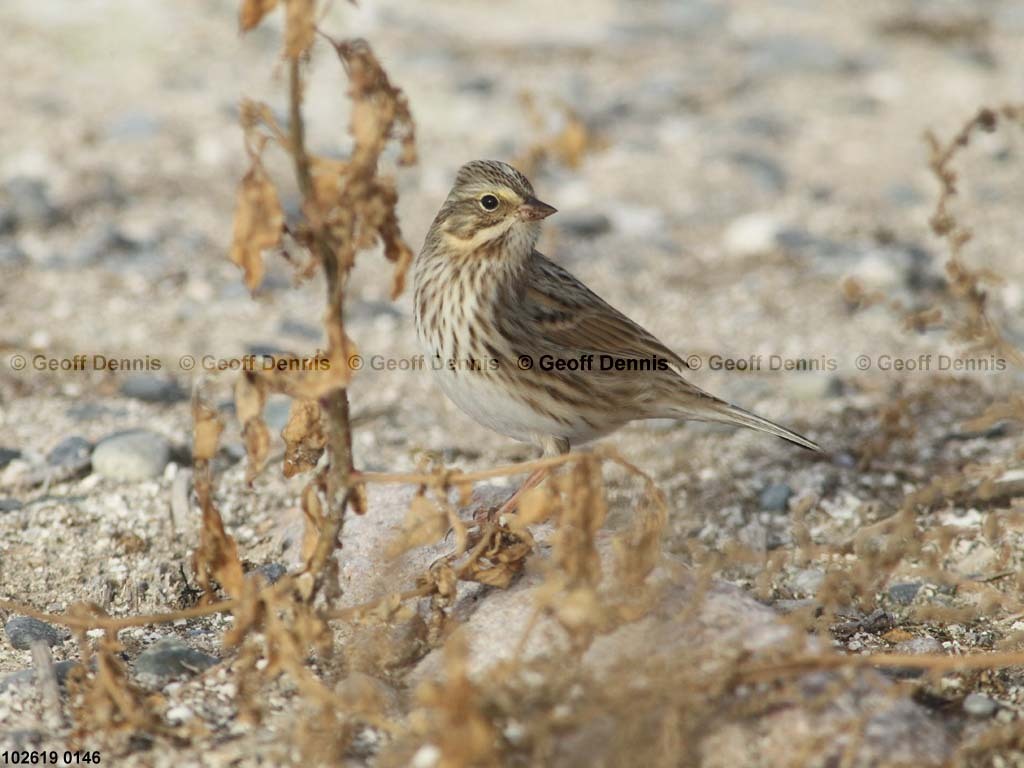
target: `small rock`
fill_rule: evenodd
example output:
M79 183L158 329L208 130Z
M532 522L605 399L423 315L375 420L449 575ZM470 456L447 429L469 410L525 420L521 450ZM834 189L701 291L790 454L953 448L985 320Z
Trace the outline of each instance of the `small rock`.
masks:
M754 41L751 47L748 61L751 72L759 76L776 75L833 74L853 68L853 63L829 42L823 39L786 34L778 34L764 37Z
M88 465L92 446L90 442L81 436L72 436L65 439L49 452L46 458L48 465L55 467L67 467Z
M732 153L728 158L731 162L748 172L753 178L765 191L778 193L784 191L788 184L788 176L784 169L772 158L762 154L740 150Z
M665 215L661 211L654 208L628 204L619 202L610 213L613 228L627 237L641 238L658 236L664 233L666 229Z
M902 182L893 184L886 188L883 193L886 200L895 205L901 207L912 207L924 203L927 199L916 187L908 183Z
M24 616L14 616L7 621L4 628L9 640L14 648L28 651L34 641L41 641L52 647L60 643L62 639L61 634L56 628L36 618Z
M147 430L133 430L114 434L100 441L93 452L92 461L94 471L103 476L119 480L142 480L160 476L170 459L170 446L165 437Z
M287 568L283 564L276 562L260 565L255 571L263 576L266 580L268 584L274 584L287 573Z
M124 113L114 118L108 125L106 129L106 138L110 140L137 140L149 138L157 133L161 127L160 121L152 115L142 112L134 111Z
M29 258L19 246L13 241L0 242L0 268L12 268L24 266L29 263Z
M23 685L35 685L36 673L34 667L8 675L0 680L0 691ZM79 662L72 660L56 661L53 665L58 685L63 688L66 684L68 676L71 670L79 666Z
M179 677L192 676L218 663L220 659L195 650L176 637L168 637L158 641L145 650L138 658L135 664L135 672L141 678L145 678L149 681L160 683Z
M124 396L151 403L172 403L185 400L188 396L175 379L142 373L130 376L124 380L120 388L120 393Z
M771 252L776 246L776 237L782 230L782 223L776 215L766 212L757 212L738 217L728 225L723 236L723 246L729 254L739 257L753 256Z
M923 636L899 642L894 648L894 653L905 654L919 655L930 654L938 654L943 652L943 648L940 642L931 636Z
M21 510L24 505L16 499L12 498L0 498L0 513L3 513Z
M59 211L50 200L46 184L38 179L19 176L8 180L4 187L9 208L17 225L21 227L44 229L52 226L57 223L60 217Z
M812 597L817 594L825 578L825 573L820 569L810 568L797 571L790 580L790 585L794 592Z
M179 705L168 710L166 714L168 721L181 722L185 722L192 719L194 716L194 712L188 707L183 705Z
M793 493L791 487L785 483L775 483L766 487L760 495L760 507L763 511L772 512L783 512L788 510L788 503Z
M907 606L911 604L922 586L921 582L908 582L894 584L888 589L888 593L891 599L896 603L900 605Z
M612 222L604 213L590 211L579 211L577 212L568 212L559 216L557 222L559 228L572 235L582 238L591 239L607 233L612 230Z
M111 256L122 254L133 249L136 244L124 236L117 227L109 223L105 223L94 228L78 238L74 246L63 259L58 257L55 261L67 263L72 266L87 266L96 264Z
M983 694L975 693L970 693L964 700L962 705L965 712L970 715L981 718L990 717L998 710L998 703Z
M0 469L4 468L14 460L20 458L22 454L19 450L15 449L0 447Z

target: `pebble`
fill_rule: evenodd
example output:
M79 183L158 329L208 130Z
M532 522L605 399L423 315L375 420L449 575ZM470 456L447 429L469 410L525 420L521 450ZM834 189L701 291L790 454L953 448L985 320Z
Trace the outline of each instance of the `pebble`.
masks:
M142 429L116 433L100 441L93 452L92 461L94 471L102 476L119 480L139 480L159 477L170 459L170 445L166 438L154 432Z
M788 184L788 175L781 165L770 157L763 154L741 150L730 154L729 160L744 170L767 192L779 193L785 190Z
M276 562L272 562L260 566L255 569L257 573L261 574L266 580L268 584L274 584L287 573L287 568L283 564Z
M20 458L22 454L19 450L15 449L0 447L0 469L4 468L14 460Z
M23 685L35 685L36 672L34 668L29 668L0 678L0 691ZM74 660L56 661L53 665L58 685L62 687L66 685L67 678L71 670L79 666L79 662Z
M797 571L790 580L790 585L794 592L812 597L817 594L825 578L825 573L821 569L811 568Z
M135 672L141 678L160 683L179 677L192 676L218 663L219 659L191 648L177 637L167 637L156 642L140 654L135 664Z
M7 621L4 627L5 631L12 646L17 649L26 650L30 649L33 642L41 641L52 647L60 643L62 639L58 629L36 618L24 616L14 616Z
M92 447L91 442L80 436L71 436L62 441L47 454L46 461L50 466L59 467L88 465Z
M57 265L86 266L97 264L109 257L133 250L136 244L130 239L125 237L115 225L108 223L104 223L90 230L77 239L75 244L63 259L58 257L54 261Z
M976 693L971 693L965 697L962 705L965 712L970 715L981 718L986 717L991 717L998 709L998 704L992 699L982 694Z
M933 654L938 654L943 652L943 648L940 642L931 636L922 636L899 642L894 648L895 653L916 655Z
M138 111L130 111L117 116L106 127L106 138L113 141L124 140L139 140L153 137L161 128L161 123L157 118L147 113Z
M23 266L29 263L29 258L21 248L15 243L11 241L0 242L0 268L10 268Z
M9 209L18 227L23 228L45 229L57 223L60 217L60 213L50 200L46 184L39 179L22 176L18 176L8 180L4 186Z
M748 63L751 72L759 76L772 75L834 74L851 67L851 62L829 42L822 39L786 34L764 36L753 41L749 48Z
M760 495L760 507L763 511L774 512L784 512L788 510L788 503L793 494L792 488L787 483L773 483L765 488Z
M168 710L166 716L169 721L185 722L193 718L195 713L188 707L183 705L178 705Z
M560 229L574 236L587 239L595 238L612 231L612 221L603 213L592 211L565 212L558 218L557 223Z
M171 403L183 401L188 398L188 393L172 378L167 378L144 373L132 375L125 379L120 388L120 393L124 396L151 403Z
M781 220L774 214L766 212L755 212L734 219L726 228L723 235L723 248L733 256L744 257L770 253L776 246L776 238L783 228Z
M891 599L896 603L900 605L907 606L912 603L922 586L921 582L907 582L894 584L888 589L888 593Z
M21 510L24 505L19 500L12 498L0 498L0 513L3 513Z

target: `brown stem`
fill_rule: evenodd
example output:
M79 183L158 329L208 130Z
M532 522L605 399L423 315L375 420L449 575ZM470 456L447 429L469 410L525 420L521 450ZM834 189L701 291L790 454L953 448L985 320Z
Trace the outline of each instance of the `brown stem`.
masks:
M346 510L352 494L350 479L353 471L351 429L347 389L338 389L325 396L321 403L324 415L329 453L331 459L327 479L327 523L321 531L317 545L310 563L310 569L317 577L317 588L313 592L314 596L322 586L327 562L333 553L343 529ZM298 57L290 61L289 81L290 97L290 140L296 178L303 200L303 208L313 205L313 187L309 158L306 150L304 125L301 107L302 99L301 63ZM325 322L343 324L344 297L346 273L339 268L337 256L326 235L320 228L314 228L312 234L315 253L323 266L326 282L328 309Z

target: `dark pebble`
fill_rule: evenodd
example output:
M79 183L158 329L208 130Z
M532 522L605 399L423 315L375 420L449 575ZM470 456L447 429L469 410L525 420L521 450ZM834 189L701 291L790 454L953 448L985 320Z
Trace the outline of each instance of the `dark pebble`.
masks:
M97 264L111 257L125 254L132 251L136 246L134 242L122 234L115 225L107 223L98 226L87 232L79 238L64 258L58 257L55 261L61 264L65 263L71 266L87 266Z
M125 379L120 388L120 393L124 396L151 403L172 403L182 401L188 398L188 393L173 379L147 374L135 374Z
M169 637L156 642L140 655L135 664L135 671L138 676L159 682L167 681L174 678L192 676L218 663L219 659L191 648L176 637Z
M4 186L8 206L18 227L41 229L51 227L59 221L60 213L50 200L46 184L41 180L25 177L14 177L6 182Z
M891 599L896 603L900 605L907 606L912 603L922 586L921 582L910 582L906 583L898 583L893 585L888 589L888 593Z
M595 238L609 232L612 228L612 222L606 215L596 212L576 212L563 214L557 223L561 229L572 235L583 238Z
M51 647L61 642L61 633L54 627L36 618L24 616L14 616L7 621L4 628L9 640L14 648L25 650L30 649L33 642L38 641L44 642Z
M4 513L21 510L24 505L16 499L12 498L0 498L0 513Z
M777 483L768 486L760 493L760 507L763 511L774 512L785 512L788 508L788 503L793 493L789 485L784 483Z
M269 584L273 584L280 580L287 572L287 568L281 563L273 562L262 565L255 569L257 573L261 574Z
M55 467L72 466L83 466L89 463L92 446L90 442L81 436L72 436L65 439L49 452L46 459L48 464Z
M18 458L22 455L19 450L0 447L0 469L4 468L14 460Z

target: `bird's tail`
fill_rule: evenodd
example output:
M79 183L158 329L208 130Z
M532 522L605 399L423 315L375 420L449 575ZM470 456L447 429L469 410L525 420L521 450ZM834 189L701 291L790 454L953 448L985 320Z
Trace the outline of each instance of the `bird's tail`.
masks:
M681 415L685 418L690 418L737 425L774 435L803 448L817 452L823 452L822 448L811 440L795 432L737 406L716 398L708 396L706 400L702 398L699 409Z

